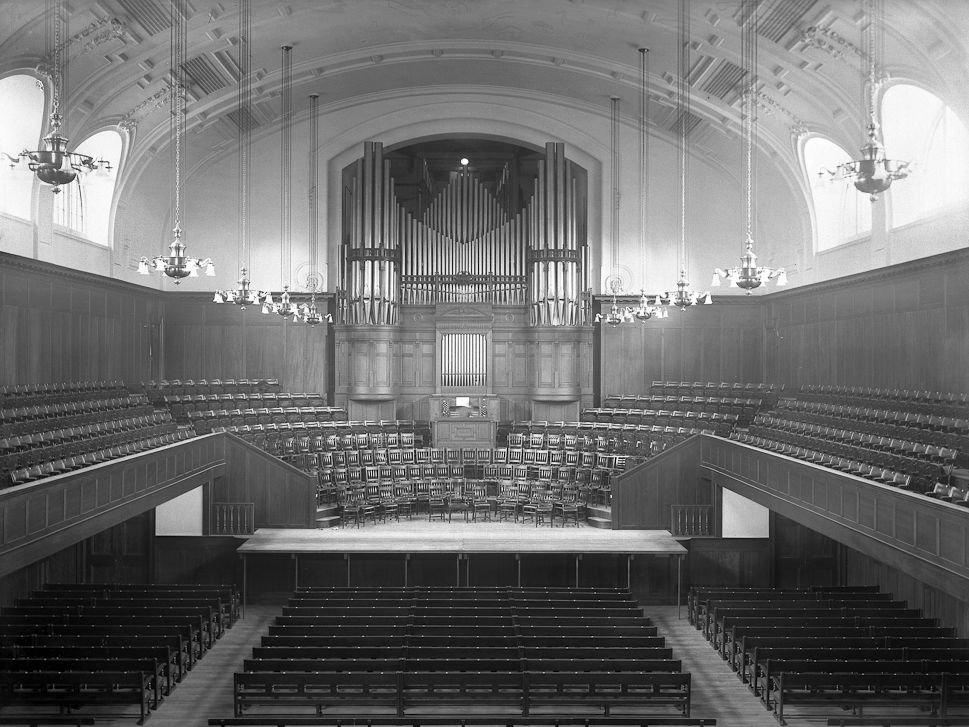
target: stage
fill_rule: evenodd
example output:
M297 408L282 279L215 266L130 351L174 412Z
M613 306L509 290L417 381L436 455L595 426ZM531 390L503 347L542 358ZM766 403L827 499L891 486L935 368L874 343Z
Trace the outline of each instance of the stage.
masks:
M336 562L345 562L345 578L325 577L326 585L366 586L437 585L445 586L542 585L577 586L595 579L597 573L581 571L583 558L596 564L592 567L603 570L601 555L625 566L624 579L617 577L615 585L633 588L633 559L655 558L676 559L676 600L680 600L681 563L688 550L665 530L608 530L588 527L572 528L537 527L512 523L431 523L424 521L409 521L358 528L304 529L259 529L236 550L242 559L244 599L250 558L272 559L278 569L291 573L291 585L320 585L321 563L331 577ZM570 562L568 576L560 572L557 581L536 583L534 576L523 578L522 560L548 564L539 570L562 571L562 559ZM421 576L429 559L452 559L454 569L445 582ZM383 578L378 572L375 561L385 564ZM490 564L488 573L482 572L484 562ZM425 567L418 573L414 566L423 563Z

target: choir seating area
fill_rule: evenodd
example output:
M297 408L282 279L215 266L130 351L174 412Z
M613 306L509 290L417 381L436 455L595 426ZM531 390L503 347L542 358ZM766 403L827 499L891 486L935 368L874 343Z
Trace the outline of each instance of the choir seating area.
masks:
M302 588L297 590L234 679L235 716L269 714L276 720L290 715L355 716L366 722L385 716L419 718L424 714L458 719L469 710L493 712L513 719L514 715L556 717L637 715L629 719L651 715L690 717L691 679L629 592L617 589L424 588Z
M955 638L952 630L874 587L816 587L805 591L761 588L695 587L688 596L688 618L783 726L786 717L814 715L818 707L823 715L842 715L845 710L875 716L930 715L934 717L966 716L969 705L969 640Z
M969 408L963 395L928 392L893 391L858 387L812 387L802 387L795 397L783 397L772 410L757 415L746 431L735 431L730 435L733 439L886 484L969 507L969 482L964 469L969 462Z
M106 717L137 715L141 725L239 616L239 594L232 585L130 585L89 583L85 584L52 584L0 612L0 706L36 710L28 713L42 725L46 716L68 715Z
M167 410L156 408L145 394L132 392L121 382L78 382L19 387L3 387L0 395L0 486L19 485L169 444L195 436L195 432L188 427L179 427Z

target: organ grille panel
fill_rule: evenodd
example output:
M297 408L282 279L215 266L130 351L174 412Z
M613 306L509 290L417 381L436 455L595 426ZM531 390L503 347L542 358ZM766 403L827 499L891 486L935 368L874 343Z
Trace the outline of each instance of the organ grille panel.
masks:
M457 333L453 334L443 334L441 340L441 386L449 388L462 387L484 387L487 383L487 335L478 333Z
M417 210L409 210L397 202L392 179L379 142L367 142L364 158L351 169L344 190L344 242L341 255L344 275L341 292L341 306L346 324L395 324L398 304L477 303L529 305L531 326L580 326L589 320L585 177L583 171L566 159L563 143L548 143L537 173L520 203L512 203L517 196L508 180L514 176L505 168L494 185L486 184L471 171L450 172L446 185Z

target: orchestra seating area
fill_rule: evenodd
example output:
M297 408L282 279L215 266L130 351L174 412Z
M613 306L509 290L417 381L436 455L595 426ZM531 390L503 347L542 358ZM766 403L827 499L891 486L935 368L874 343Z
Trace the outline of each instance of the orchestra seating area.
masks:
M628 591L617 589L424 588L301 588L294 594L234 679L235 714L270 714L274 720L288 715L357 716L364 721L384 715L415 718L426 714L457 719L469 709L511 715L562 717L617 715L690 715L691 680Z
M0 705L27 706L44 712L32 716L43 725L42 715L77 711L102 717L116 715L119 707L136 706L140 725L239 617L239 595L234 587L222 585L127 585L91 583L87 584L52 584L0 612Z
M969 483L957 476L969 463L969 407L965 396L928 392L893 391L855 387L803 387L795 397L781 399L774 409L757 415L748 430L731 433L733 439L886 484L969 507Z
M155 408L144 393L132 393L120 382L80 382L29 386L3 387L0 391L0 486L18 485L78 469L179 441L195 436L194 430L178 427L167 410Z
M846 710L899 717L906 714L938 716L966 715L969 704L969 640L955 638L952 631L872 586L785 590L761 588L697 587L690 590L687 610L690 620L783 726L795 707L800 718L803 709L821 708L824 714L839 715Z

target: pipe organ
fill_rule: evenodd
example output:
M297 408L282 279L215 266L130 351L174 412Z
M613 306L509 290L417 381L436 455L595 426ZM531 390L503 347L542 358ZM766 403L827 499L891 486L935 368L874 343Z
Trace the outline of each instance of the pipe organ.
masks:
M546 143L544 153L516 146L514 153L498 152L477 167L455 169L446 161L427 164L427 158L415 153L385 152L380 142L366 142L363 157L344 169L342 243L340 249L341 280L337 297L341 319L336 329L337 403L348 405L351 419L432 418L441 414L426 408L443 395L485 396L501 403L488 414L495 419L576 419L580 406L591 404L590 258L587 237L587 182L585 170L566 159L563 143Z
M397 203L393 181L380 142L366 142L363 158L355 164L344 187L341 306L345 324L387 325L397 322L400 304L479 303L529 306L531 326L578 326L589 321L589 267L585 208L586 202L585 179L565 156L564 143L548 143L526 200L515 209L515 195L508 192L510 173L506 167L494 185L488 185L468 170L450 172L446 185L416 213Z

